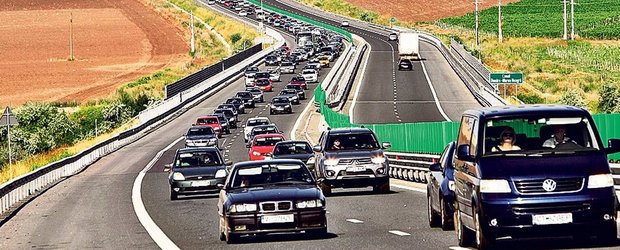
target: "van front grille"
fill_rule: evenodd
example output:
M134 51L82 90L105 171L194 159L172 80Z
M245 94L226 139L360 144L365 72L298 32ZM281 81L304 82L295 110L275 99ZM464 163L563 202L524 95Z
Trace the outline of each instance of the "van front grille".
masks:
M551 193L574 192L580 191L583 188L584 180L583 178L565 178L563 179L552 179L555 183L555 189L552 191L546 191L543 186L543 184L547 179L530 180L514 181L514 184L518 192L524 194L530 194Z

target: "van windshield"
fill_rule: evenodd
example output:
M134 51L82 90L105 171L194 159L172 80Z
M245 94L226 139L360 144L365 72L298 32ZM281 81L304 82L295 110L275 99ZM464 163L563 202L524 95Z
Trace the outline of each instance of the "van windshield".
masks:
M567 154L586 151L600 150L601 147L590 122L586 117L526 117L522 118L498 119L488 120L484 126L484 132L483 147L484 155L501 155L516 154L532 156L536 155L553 154Z

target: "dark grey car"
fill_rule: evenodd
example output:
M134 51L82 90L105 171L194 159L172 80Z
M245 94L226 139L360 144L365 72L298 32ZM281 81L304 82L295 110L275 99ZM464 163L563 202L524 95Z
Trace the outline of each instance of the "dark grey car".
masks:
M310 144L306 141L285 141L281 142L277 142L272 153L272 159L298 159L305 163L311 170L314 166L314 153Z
M224 162L220 152L217 148L211 147L199 147L195 148L177 149L173 163L165 166L164 170L169 172L170 200L177 200L179 195L185 195L211 193L215 193L219 192L218 184L224 184L226 178L228 174L226 165L231 165L231 162Z
M215 132L212 127L206 126L193 126L188 129L185 135L185 147L208 147L210 146L218 148L219 147L218 142L217 134Z

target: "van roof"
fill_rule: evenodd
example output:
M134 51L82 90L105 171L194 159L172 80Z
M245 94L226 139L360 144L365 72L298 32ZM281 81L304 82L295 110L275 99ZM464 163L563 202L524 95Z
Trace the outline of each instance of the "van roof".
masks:
M565 116L580 116L589 115L588 111L582 108L567 105L547 104L535 104L533 105L505 106L494 106L475 109L465 111L464 114L476 116L483 118L490 118L506 116L538 115L542 114L552 116L564 115Z

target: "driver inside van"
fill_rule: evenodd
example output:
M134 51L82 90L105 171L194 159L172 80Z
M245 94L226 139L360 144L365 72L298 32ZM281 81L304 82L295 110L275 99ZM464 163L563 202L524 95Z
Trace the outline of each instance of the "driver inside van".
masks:
M520 146L515 145L516 141L516 135L514 129L510 127L506 127L501 133L499 139L499 145L492 147L492 152L499 152L506 151L521 150Z
M568 143L566 142L571 142L575 143L574 141L567 136L566 135L566 129L562 126L557 126L553 128L553 135L543 143L542 147L549 148L554 148L559 144Z

